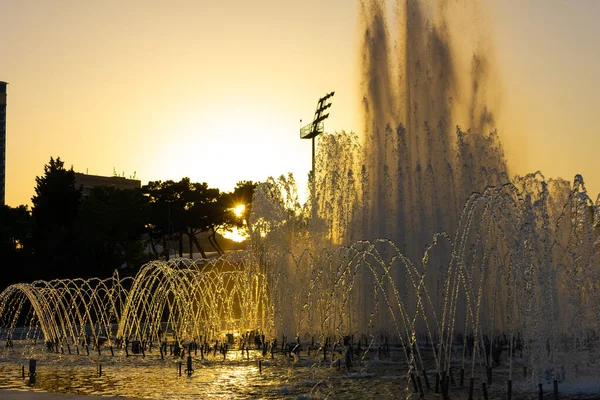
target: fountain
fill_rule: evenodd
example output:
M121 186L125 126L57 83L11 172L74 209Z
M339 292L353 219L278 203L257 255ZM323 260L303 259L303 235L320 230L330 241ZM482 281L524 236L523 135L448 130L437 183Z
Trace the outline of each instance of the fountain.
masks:
M560 179L548 180L539 172L510 180L490 108L491 55L476 45L462 57L453 47L456 41L450 4L409 0L398 10L399 32L391 34L385 4L375 1L361 2L364 111L367 135L362 140L347 132L320 136L315 174L311 177L309 201L300 205L293 176L269 179L254 192L250 249L201 263L182 259L146 263L133 278L59 280L13 285L0 294L0 356L7 363L37 358L68 375L61 365L81 365L83 359L109 368L124 370L117 380L130 389L100 392L159 398L172 378L165 378L165 372L175 362L181 375L183 359L187 356L188 383L174 392L180 398L201 389L208 397L226 395L288 397L303 395L344 397L441 393L447 399L449 391L470 398L482 392L496 398L510 397L513 391L537 398L538 390L597 394L600 305L597 252L600 233L598 207L587 195L582 177L576 176L573 185ZM124 378L139 368L154 374L155 388L147 379L144 387ZM222 392L214 387L224 376L235 376ZM471 129L451 128L458 121L466 121ZM259 386L249 391L243 383L251 381ZM38 366L38 383L42 376L43 365ZM283 379L280 371L293 371Z

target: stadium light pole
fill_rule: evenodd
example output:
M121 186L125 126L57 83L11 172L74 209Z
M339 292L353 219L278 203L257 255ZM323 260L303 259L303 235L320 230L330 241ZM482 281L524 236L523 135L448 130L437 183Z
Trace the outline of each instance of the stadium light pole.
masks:
M306 125L300 129L300 139L312 139L312 168L311 173L314 181L315 165L315 140L318 135L323 133L324 129L324 120L329 117L329 113L325 114L323 113L331 106L331 102L328 103L328 99L334 96L335 92L331 92L318 100L317 107L313 120L310 124Z

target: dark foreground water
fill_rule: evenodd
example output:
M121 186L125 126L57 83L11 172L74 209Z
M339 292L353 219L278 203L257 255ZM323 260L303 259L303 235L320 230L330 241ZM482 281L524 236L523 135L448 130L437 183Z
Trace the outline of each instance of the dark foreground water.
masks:
M0 351L0 389L24 390L155 399L198 399L202 398L235 399L261 398L266 399L303 399L320 398L343 399L419 399L408 376L406 364L400 360L400 353L393 353L387 357L364 357L360 362L355 359L351 368L347 368L344 361L323 362L321 356L309 356L304 352L298 359L277 355L263 359L259 351L251 351L249 356L238 351L230 351L225 361L220 354L201 360L199 355L194 357L194 373L188 377L185 372L186 365L183 359L182 376L179 376L178 365L180 359L171 357L162 358L155 352L142 357L117 354L112 358L106 349L99 355L82 356L40 352L34 354L14 349ZM586 380L559 383L560 399L600 399L600 383ZM507 399L508 368L499 367L494 370L493 384L488 387L490 400ZM515 370L513 374L513 399L538 399L537 384L519 379ZM450 399L468 399L468 387L459 388L460 363L454 367L455 383L450 386ZM475 378L474 399L483 399L481 383L486 381L484 368L478 368ZM27 376L29 356L37 359L37 375L34 381L22 376L22 365ZM428 372L431 389L427 390L424 381L425 399L439 398L435 391L435 378L432 370ZM544 382L545 399L554 399L552 382ZM465 387L470 381L466 375ZM261 360L262 372L258 369ZM103 371L99 375L99 365Z

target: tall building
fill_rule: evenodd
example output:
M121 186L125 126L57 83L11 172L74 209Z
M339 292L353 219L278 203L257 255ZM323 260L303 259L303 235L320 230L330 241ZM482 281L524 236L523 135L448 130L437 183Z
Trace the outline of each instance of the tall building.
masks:
M7 83L0 80L0 205L5 205L5 187L6 165L6 113Z

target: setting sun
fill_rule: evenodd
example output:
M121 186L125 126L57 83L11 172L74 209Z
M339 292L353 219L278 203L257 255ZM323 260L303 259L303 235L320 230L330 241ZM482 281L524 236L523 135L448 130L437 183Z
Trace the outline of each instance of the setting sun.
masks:
M237 242L242 242L249 238L245 230L245 228L241 228L233 227L230 231L226 231L222 233L223 237L231 240ZM236 217L241 218L246 208L244 204L239 204L232 209Z
M233 209L236 216L241 218L245 210L245 205L241 204L239 205L238 205Z

